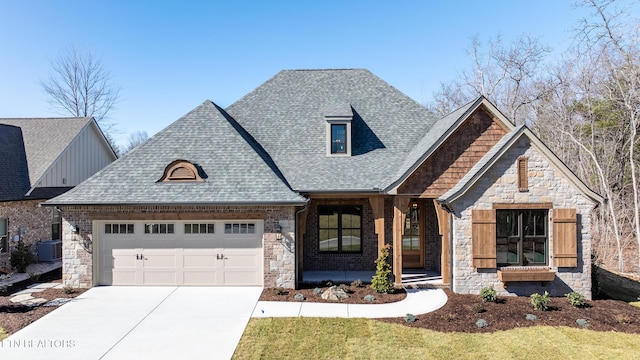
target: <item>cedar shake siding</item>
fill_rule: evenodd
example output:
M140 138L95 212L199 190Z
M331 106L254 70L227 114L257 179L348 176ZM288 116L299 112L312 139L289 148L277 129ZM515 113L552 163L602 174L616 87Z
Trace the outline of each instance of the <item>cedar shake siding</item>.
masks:
M455 185L506 133L505 129L495 122L484 110L479 109L468 118L464 124L450 136L436 152L425 161L398 189L398 194L409 194L427 198L434 198L440 196Z

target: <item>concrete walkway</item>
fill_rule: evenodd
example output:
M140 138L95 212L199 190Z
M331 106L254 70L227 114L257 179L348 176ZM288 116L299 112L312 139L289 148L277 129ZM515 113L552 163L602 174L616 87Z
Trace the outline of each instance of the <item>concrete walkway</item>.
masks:
M379 318L402 317L409 313L416 315L434 311L445 305L448 299L443 290L439 289L408 289L406 298L402 301L385 304L354 304L299 302L283 302L259 301L252 315L256 318L269 317L332 317L355 318Z

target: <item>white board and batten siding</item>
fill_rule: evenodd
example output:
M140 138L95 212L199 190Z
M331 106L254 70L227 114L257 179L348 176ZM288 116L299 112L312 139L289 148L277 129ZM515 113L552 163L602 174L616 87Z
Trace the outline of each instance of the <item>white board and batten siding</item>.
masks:
M44 173L37 183L37 187L71 187L77 185L115 160L116 156L112 151L97 127L95 123L91 120L78 134Z
M167 221L119 221L94 221L94 235L99 234L93 248L98 250L95 254L98 285L134 285L207 286L228 285L263 286L263 220ZM204 231L187 230L184 225L197 226L204 226ZM170 226L173 232L168 231Z

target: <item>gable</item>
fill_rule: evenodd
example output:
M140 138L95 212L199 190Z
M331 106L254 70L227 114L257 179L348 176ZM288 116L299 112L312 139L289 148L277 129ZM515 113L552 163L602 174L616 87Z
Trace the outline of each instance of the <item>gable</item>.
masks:
M474 165L507 133L507 129L493 117L489 113L484 107L479 107L459 126L457 130L448 137L441 146L418 167L398 188L398 194L404 194L428 198L438 197L455 186Z

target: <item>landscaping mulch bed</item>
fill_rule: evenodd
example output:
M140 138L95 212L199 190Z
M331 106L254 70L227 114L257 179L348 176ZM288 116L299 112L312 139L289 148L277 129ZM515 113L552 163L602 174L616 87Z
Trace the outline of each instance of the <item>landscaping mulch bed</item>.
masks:
M374 291L367 283L360 286L349 286L345 288L349 298L336 301L322 299L321 294L316 294L314 291L315 288L319 288L324 292L329 286L325 284L312 285L306 284L296 290L288 289L264 288L260 298L261 301L296 301L295 294L302 294L305 298L304 302L316 302L354 304L378 304L395 302L400 301L406 298L406 293L404 289L396 289L395 293L387 294L381 294ZM365 301L364 298L367 295L374 295L375 301Z
M565 297L553 297L548 311L533 310L529 297L502 296L496 303L482 303L479 295L456 294L445 288L448 300L445 306L433 312L425 314L414 314L417 321L410 323L406 322L405 317L378 319L381 321L400 324L417 328L423 328L444 332L483 333L532 326L564 326L576 328L582 328L576 321L581 318L588 322L588 329L598 331L611 331L640 334L640 309L622 301L606 299L588 301L586 307L578 308L571 306ZM268 301L295 301L294 296L299 293L305 296L305 302L352 303L369 303L363 300L365 295L371 294L376 297L375 303L385 303L399 301L406 297L406 293L403 289L393 294L378 294L367 285L361 287L350 287L353 291L348 299L337 301L324 300L313 291L314 287L308 287L297 290L284 290L285 293L278 295L276 289L264 289L259 300ZM476 322L483 318L489 326L483 328L476 327ZM527 320L527 314L535 315L538 319L534 321Z

